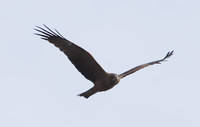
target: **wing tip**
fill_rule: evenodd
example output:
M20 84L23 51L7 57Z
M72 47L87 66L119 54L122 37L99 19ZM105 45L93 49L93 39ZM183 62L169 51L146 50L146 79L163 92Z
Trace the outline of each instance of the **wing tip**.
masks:
M169 51L165 57L162 59L164 60L170 57L174 54L174 50L170 51Z
M65 39L55 28L55 32L48 27L46 26L48 25L43 24L44 28L41 27L36 25L34 29L36 31L40 33L35 33L33 34L37 35L47 38L46 40L48 40L48 38L53 37L59 37Z

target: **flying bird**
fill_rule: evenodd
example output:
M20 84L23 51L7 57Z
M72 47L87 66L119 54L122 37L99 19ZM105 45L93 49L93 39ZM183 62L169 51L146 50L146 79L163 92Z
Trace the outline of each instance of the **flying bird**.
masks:
M150 65L157 64L159 64L166 59L173 55L173 51L167 53L167 55L162 59L140 65L129 70L121 74L107 73L98 63L93 57L90 53L85 50L72 42L66 39L55 29L55 31L54 31L50 29L45 25L44 24L44 28L37 26L36 26L35 30L39 33L34 33L37 35L41 36L41 38L48 41L53 44L63 52L69 59L76 68L84 77L92 82L93 82L94 86L85 92L84 92L78 95L83 97L88 98L95 93L108 90L112 88L117 84L119 83L120 79L121 79L137 71Z

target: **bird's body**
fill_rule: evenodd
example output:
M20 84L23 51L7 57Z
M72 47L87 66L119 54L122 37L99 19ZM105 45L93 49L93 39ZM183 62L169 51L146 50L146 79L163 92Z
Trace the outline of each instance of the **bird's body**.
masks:
M83 96L87 98L92 95L98 92L105 91L106 91L112 88L117 84L118 84L120 80L118 76L119 75L113 74L106 74L108 75L101 78L95 82L93 87L87 91L81 94L78 95Z
M112 88L117 84L119 83L120 79L137 71L141 69L150 65L157 64L158 64L163 61L167 58L171 56L173 53L173 51L168 53L163 59L147 63L148 64L143 64L136 67L119 75L111 73L107 73L96 61L92 56L92 55L82 48L66 39L56 30L55 29L56 32L53 31L46 26L44 25L47 28L45 29L37 26L38 29L34 29L39 32L41 33L36 33L36 35L38 35L42 37L42 39L46 40L53 44L61 50L65 54L80 73L87 79L94 83L94 85L92 88L85 92L78 95L85 97L86 98L87 98L96 93L99 92L108 90Z

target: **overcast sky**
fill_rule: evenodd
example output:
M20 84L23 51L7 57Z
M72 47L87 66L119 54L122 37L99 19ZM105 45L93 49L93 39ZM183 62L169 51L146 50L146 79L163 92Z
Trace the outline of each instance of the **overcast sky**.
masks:
M15 1L7 0L0 3L0 33L1 37L0 56L0 127L200 127L200 78L199 74L200 70L200 4L200 0L108 0L103 0L99 1L91 0L29 0L19 0ZM159 65L154 65L139 71L121 80L119 84L109 91L98 93L87 99L76 96L92 87L92 82L88 81L78 72L65 55L51 44L37 36L33 34L35 26L41 26L45 24L51 28L56 28L64 37L89 51L106 71L119 74L140 64L163 58L168 51L175 51L174 55L165 62Z

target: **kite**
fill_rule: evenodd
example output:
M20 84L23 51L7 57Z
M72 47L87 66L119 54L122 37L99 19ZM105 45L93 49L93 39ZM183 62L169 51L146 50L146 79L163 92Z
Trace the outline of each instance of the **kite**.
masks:
M164 61L168 58L173 55L173 51L167 53L167 55L162 59L151 62L137 66L121 74L107 73L97 62L90 53L85 50L72 42L66 39L55 29L55 31L52 30L45 25L43 26L47 29L37 26L35 30L40 33L34 33L37 35L41 36L41 38L48 41L53 44L63 52L68 57L71 62L76 68L84 77L92 82L93 82L94 86L85 92L84 92L78 95L83 97L88 98L95 93L108 90L112 88L117 84L119 83L120 79L121 79L137 71L150 65L157 64L159 64Z

